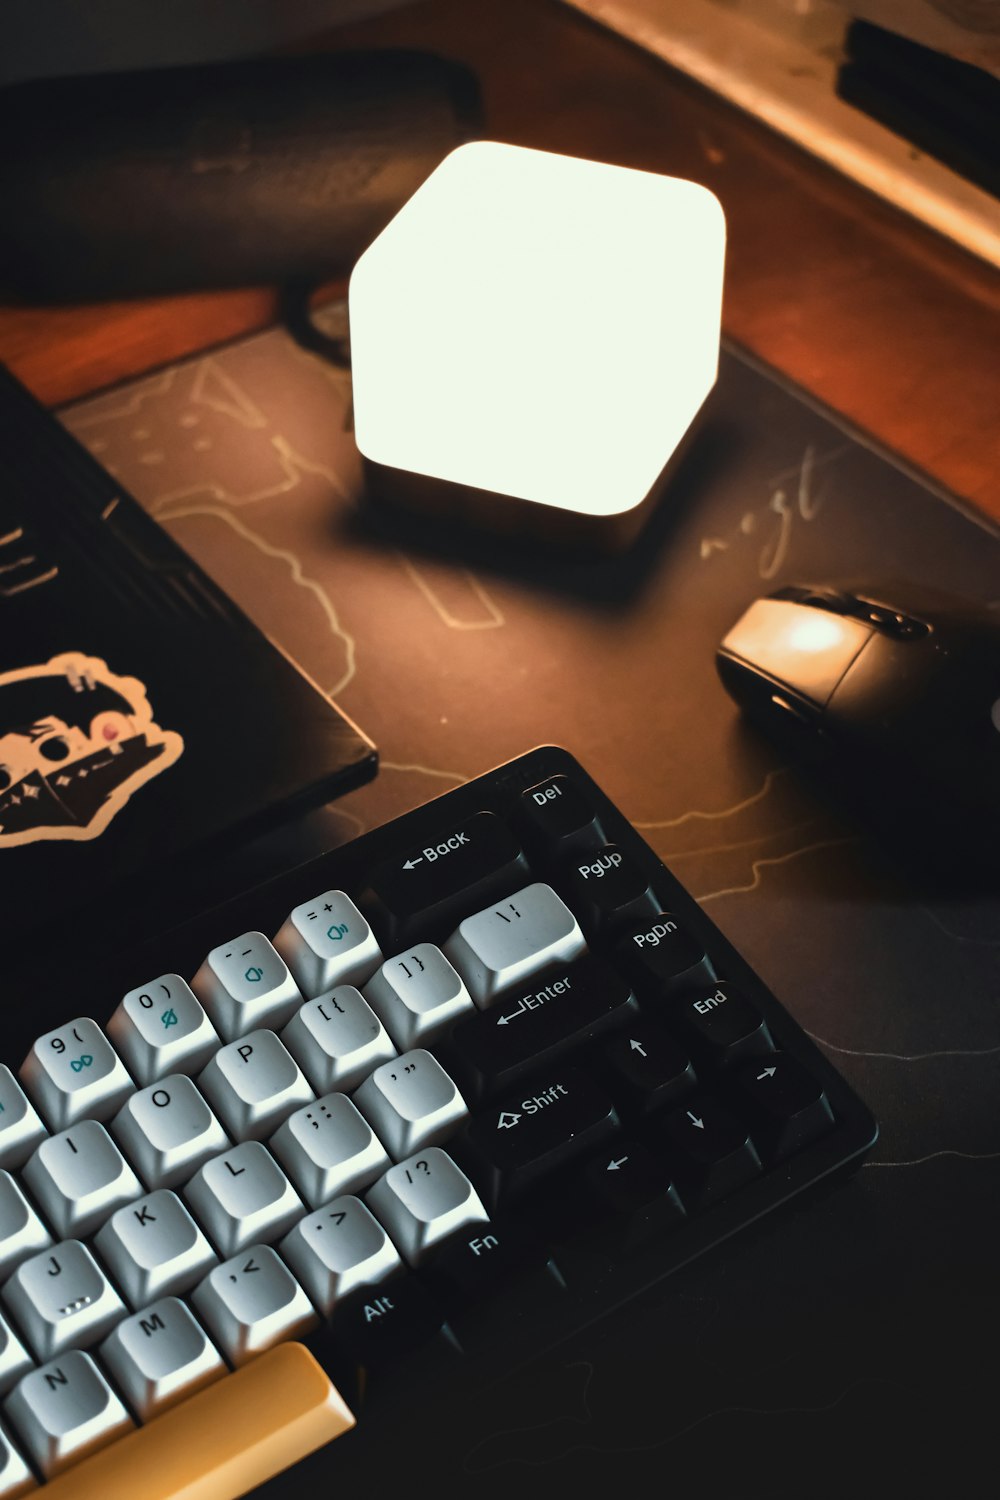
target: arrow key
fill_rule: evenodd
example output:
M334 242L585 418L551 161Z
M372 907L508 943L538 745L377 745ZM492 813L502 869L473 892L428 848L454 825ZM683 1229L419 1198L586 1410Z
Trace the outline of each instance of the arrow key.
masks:
M694 1092L697 1082L694 1069L686 1053L666 1028L653 1022L633 1019L629 1025L606 1045L604 1052L609 1072L609 1087L625 1118L647 1116L664 1107L677 1104Z
M742 1065L735 1075L734 1095L750 1121L754 1140L767 1160L774 1162L788 1157L828 1131L834 1124L833 1112L820 1082L788 1054L777 1053Z
M682 1198L688 1207L704 1207L726 1196L757 1176L762 1171L759 1155L746 1127L736 1116L713 1098L700 1096L656 1121L654 1146L662 1146L667 1164L675 1174Z
M580 1179L580 1189L592 1228L596 1219L601 1221L598 1227L604 1239L610 1234L621 1249L633 1248L683 1221L685 1212L676 1188L664 1163L645 1145L634 1139L623 1138L584 1166Z

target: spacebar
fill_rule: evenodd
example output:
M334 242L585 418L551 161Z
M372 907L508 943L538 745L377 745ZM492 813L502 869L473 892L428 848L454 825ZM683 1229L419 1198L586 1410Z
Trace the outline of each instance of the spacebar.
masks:
M234 1500L354 1426L354 1418L316 1360L304 1346L295 1343L276 1346L249 1363L64 1472L43 1488L47 1500L156 1500Z

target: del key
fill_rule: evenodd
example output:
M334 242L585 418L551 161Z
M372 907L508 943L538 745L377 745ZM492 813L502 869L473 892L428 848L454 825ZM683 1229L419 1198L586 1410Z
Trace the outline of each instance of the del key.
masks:
M528 867L523 852L510 830L492 813L480 812L461 824L440 827L419 845L400 851L395 858L385 861L372 875L369 892L390 932L389 944L396 949L406 944L416 933L433 942L435 932L449 930L457 920L491 900L524 884Z

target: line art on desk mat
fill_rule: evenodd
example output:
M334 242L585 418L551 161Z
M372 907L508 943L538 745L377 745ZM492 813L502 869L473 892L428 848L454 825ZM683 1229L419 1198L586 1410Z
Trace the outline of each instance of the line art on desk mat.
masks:
M702 904L729 895L746 893L755 890L760 884L764 867L781 865L801 856L818 850L862 842L859 835L848 835L840 837L817 841L776 856L763 857L753 861L752 868L753 878L750 884L722 888L712 892L697 895L696 899Z
M193 517L205 517L223 520L240 536L265 556L287 564L294 584L313 594L317 599L330 627L331 634L342 641L345 648L347 663L342 677L334 684L324 690L331 698L342 692L356 675L356 639L341 625L337 612L324 587L316 580L306 576L301 562L296 554L272 544L248 527L229 510L220 506L190 506L164 513L160 518L166 523Z

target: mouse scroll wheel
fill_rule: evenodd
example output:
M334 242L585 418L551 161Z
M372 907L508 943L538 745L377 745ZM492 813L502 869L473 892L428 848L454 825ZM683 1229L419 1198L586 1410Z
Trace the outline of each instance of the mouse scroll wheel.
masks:
M856 617L870 624L882 634L901 640L915 639L924 636L930 631L926 623L884 606L877 605L860 599Z

